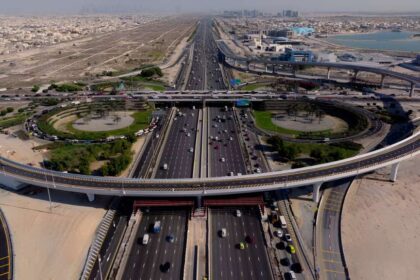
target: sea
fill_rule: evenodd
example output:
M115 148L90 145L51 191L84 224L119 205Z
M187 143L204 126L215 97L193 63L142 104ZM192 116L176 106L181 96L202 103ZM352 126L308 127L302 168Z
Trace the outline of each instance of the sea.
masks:
M400 51L415 52L420 53L420 37L412 38L410 37L415 34L420 34L420 32L411 32L405 31L399 32L386 31L382 32L359 34L337 35L328 37L328 41L332 43L338 44L349 47L383 50Z

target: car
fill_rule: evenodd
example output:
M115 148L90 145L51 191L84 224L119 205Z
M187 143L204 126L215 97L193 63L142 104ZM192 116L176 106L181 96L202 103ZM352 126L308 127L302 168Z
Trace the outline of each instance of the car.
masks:
M275 232L274 230L274 235L280 238L283 236L283 231L281 230L276 230Z
M217 145L215 145L214 149L218 150L219 148L219 146Z
M286 279L288 279L292 280L297 279L295 273L292 271L290 271L286 273Z
M244 242L240 242L238 247L239 247L240 250L244 250L246 247L246 243Z
M175 239L174 235L170 234L166 237L166 240L170 243L174 243Z
M219 236L223 238L226 237L227 233L226 228L222 228L219 232Z
M285 240L289 242L293 242L292 241L290 234L286 233L285 236Z
M225 162L226 160L223 156L220 160L221 162Z
M293 245L289 245L288 244L287 249L291 254L295 254L296 252L296 250L294 246Z
M160 270L165 273L169 271L171 267L171 263L169 262L165 262L165 263L160 265Z
M254 238L252 236L248 235L245 237L245 241L250 244L253 244L254 242Z
M241 217L241 212L238 208L235 212L236 217Z
M143 246L144 245L147 245L149 243L150 239L150 238L149 234L144 234L142 241Z
M281 258L280 262L282 265L287 267L290 266L291 263L289 259L287 257L282 259Z

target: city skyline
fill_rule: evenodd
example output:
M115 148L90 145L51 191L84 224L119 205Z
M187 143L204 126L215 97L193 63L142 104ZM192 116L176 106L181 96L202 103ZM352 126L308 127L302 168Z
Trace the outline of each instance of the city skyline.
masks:
M76 0L71 2L59 2L51 0L39 0L35 1L23 0L17 0L12 2L2 3L2 14L36 14L57 13L61 14L78 13L109 13L146 12L181 13L186 12L213 12L222 11L228 9L256 9L266 12L271 12L280 11L284 9L294 9L304 12L376 12L381 13L394 12L420 12L420 3L415 0L404 0L396 2L389 0L372 0L368 2L359 0L343 3L330 0L324 1L315 1L305 0L297 2L289 0L281 1L267 0L259 1L257 6L256 1L246 0L242 1L234 0L227 1L215 0L210 3L206 1L182 0L173 1L167 0L158 0L146 3L134 0L122 0L117 3L111 0Z

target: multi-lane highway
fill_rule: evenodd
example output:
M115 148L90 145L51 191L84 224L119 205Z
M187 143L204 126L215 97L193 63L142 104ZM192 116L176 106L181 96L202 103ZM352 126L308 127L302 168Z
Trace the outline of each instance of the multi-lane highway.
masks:
M209 117L209 122L210 130L208 143L209 153L209 159L210 173L212 177L229 176L235 176L247 174L243 158L243 154L240 145L241 145L238 132L238 126L234 118L234 113L232 109L228 107L228 112L222 107L208 107Z
M124 272L123 279L130 280L148 280L152 279L173 280L183 279L183 267L184 251L186 239L186 228L187 210L154 210L149 213L144 213L135 238L135 243L131 249L128 262ZM152 229L155 221L161 221L161 231L158 233L153 233ZM143 236L148 233L151 239L147 245L142 245ZM165 273L161 266L168 262L170 263L170 269ZM169 242L168 235L174 236L174 242Z
M262 279L267 280L272 279L272 275L270 267L258 214L257 209L253 208L210 208L211 224L209 227L210 232L208 233L211 239L211 263L212 279ZM242 250L238 247L240 242L245 242L248 247ZM221 237L220 232L222 228L226 228L226 237ZM235 215L236 209L241 210L241 218Z
M191 178L193 171L196 135L197 135L197 126L199 110L186 107L181 107L174 117L173 122L168 135L159 164L155 178Z

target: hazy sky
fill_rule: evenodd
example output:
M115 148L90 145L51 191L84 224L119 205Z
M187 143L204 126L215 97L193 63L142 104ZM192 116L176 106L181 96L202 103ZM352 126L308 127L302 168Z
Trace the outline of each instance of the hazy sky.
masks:
M273 12L285 9L295 9L306 12L351 11L357 11L369 12L374 11L383 12L420 11L420 0L311 0L0 0L0 14L15 14L64 13L95 12L128 12L132 11L165 12L195 12L200 11L204 12L213 11L218 11L228 9L256 9Z

